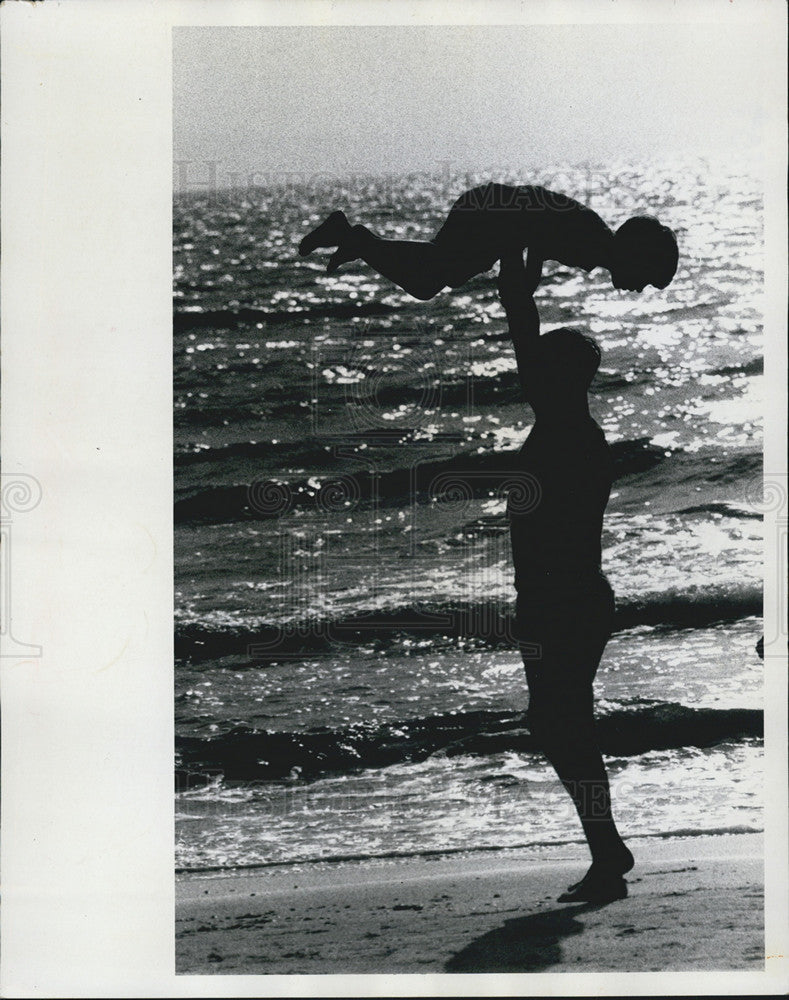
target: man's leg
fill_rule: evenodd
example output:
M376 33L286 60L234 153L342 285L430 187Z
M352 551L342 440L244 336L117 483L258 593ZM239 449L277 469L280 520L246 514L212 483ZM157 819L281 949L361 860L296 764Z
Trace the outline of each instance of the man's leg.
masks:
M621 875L632 866L632 859L618 831L612 814L610 786L607 773L593 731L586 732L588 720L571 716L548 718L547 734L541 741L546 755L575 804L594 863L617 871Z
M574 803L592 856L592 865L583 880L572 887L565 900L616 897L627 892L620 877L633 867L633 857L621 838L612 814L609 780L596 738L593 710L593 695L591 681L569 677L557 664L525 662L530 695L529 728Z

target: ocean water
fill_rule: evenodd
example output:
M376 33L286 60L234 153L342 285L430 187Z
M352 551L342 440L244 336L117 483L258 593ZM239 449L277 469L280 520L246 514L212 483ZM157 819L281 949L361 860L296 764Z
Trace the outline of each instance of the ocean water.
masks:
M582 199L614 226L635 212L650 211L677 231L682 257L670 288L622 294L599 271L586 276L550 263L537 297L544 329L573 324L596 337L604 359L591 391L591 408L613 447L616 480L605 519L603 563L617 595L617 625L597 678L601 744L610 767L616 814L625 837L762 829L762 776L761 549L762 210L759 183L745 167L687 163L563 167L486 175L465 173L346 179L273 178L261 188L178 195L174 203L174 285L176 862L183 869L354 856L578 842L582 836L568 799L532 745L523 721L527 698L521 662L511 640L512 569L504 511L513 457L531 427L491 273L426 303L414 300L357 262L328 278L321 252L302 260L295 251L302 235L334 206L392 238L429 238L461 191L485 180L540 183Z

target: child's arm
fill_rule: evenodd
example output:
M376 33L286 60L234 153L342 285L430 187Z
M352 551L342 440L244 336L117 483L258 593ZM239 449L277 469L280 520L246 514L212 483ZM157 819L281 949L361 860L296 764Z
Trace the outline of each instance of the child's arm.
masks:
M498 280L498 292L508 320L509 332L513 342L521 385L525 386L528 368L535 363L535 350L540 332L539 314L533 296L541 277L543 261L530 251L527 266L523 264L522 252L516 251L501 259Z

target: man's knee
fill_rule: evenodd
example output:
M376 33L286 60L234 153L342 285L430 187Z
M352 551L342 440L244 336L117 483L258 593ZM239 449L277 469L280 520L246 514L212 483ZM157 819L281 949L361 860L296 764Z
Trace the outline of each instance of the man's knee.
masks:
M553 696L537 699L530 703L527 715L527 722L530 731L544 753L549 754L555 748L571 745L580 737L585 736L594 725L592 704L585 699L558 694Z
M562 738L561 733L564 726L560 713L551 706L544 703L536 703L532 702L529 706L527 717L528 729L543 751L554 742Z

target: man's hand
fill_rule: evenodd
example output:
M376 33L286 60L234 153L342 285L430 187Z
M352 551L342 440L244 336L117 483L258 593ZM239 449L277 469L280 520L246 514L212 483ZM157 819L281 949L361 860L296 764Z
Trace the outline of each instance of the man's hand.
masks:
M497 286L507 319L509 331L515 348L521 382L525 385L526 371L534 363L533 352L539 338L540 328L539 315L533 295L541 277L542 259L530 251L527 265L524 266L522 251L507 252L501 259Z
M497 281L497 288L501 302L506 312L523 306L525 298L529 296L526 287L526 272L521 251L515 250L501 257Z
M542 278L543 258L534 251L530 249L528 254L527 263L525 270L525 284L527 292L533 296Z
M529 251L528 264L524 266L522 251L518 250L508 251L501 259L497 287L502 303L506 310L510 304L515 307L524 305L526 300L532 297L541 280L543 260L533 251Z

